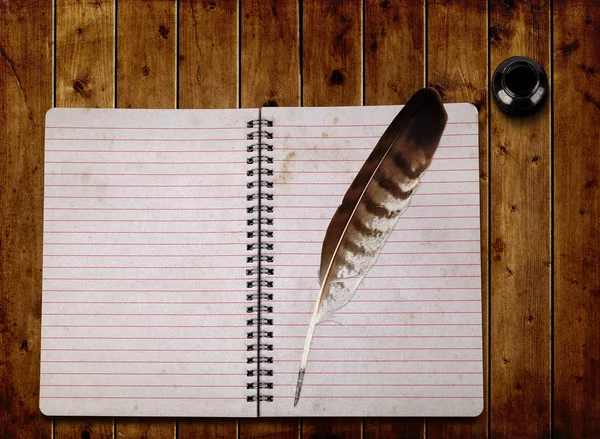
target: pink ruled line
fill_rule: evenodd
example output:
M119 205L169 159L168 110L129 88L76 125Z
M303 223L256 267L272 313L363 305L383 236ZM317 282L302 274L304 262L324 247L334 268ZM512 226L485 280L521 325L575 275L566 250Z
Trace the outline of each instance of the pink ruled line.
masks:
M469 254L480 254L480 252L478 251L467 252L463 251L453 252L435 251L437 252L381 252L380 255L399 255L403 254L412 255L423 255L425 254L430 255L453 254L462 254L460 255ZM320 255L320 252L273 252L269 251L264 254L273 255Z
M116 254L44 254L43 257L112 257L139 257L137 258L146 257L156 257L167 258L171 257L178 258L185 258L208 257L213 258L216 256L213 254L209 255L197 254L196 255L184 254L171 255L167 254L164 255L160 254ZM219 254L218 257L247 257L249 254Z
M59 325L42 325L43 327L64 328L69 328L73 327L82 328L153 328L157 329L172 328L195 328L199 329L210 328L247 328L249 325L205 325L199 326L198 324L194 325L66 325L63 324ZM480 323L450 323L446 324L438 323L413 323L395 324L389 323L383 324L361 323L344 323L343 327L423 327L445 326L452 327L465 327L472 326L481 327ZM282 327L301 327L306 328L308 324L275 324L271 326ZM331 324L321 324L320 327L334 327L337 325ZM168 316L181 316L178 314L172 314ZM135 314L135 316L140 316L140 314ZM274 315L279 314L275 311ZM73 314L78 316L79 314Z
M245 269L249 266L176 266L125 266L121 265L85 266L77 266L73 265L57 266L45 265L44 268L61 269ZM414 264L378 264L377 267L436 267L459 266L480 266L480 264ZM312 267L316 268L319 265L311 264L277 264L277 267ZM64 232L55 232L59 234Z
M301 397L304 399L482 399L482 396L359 396L337 396L325 395L321 396L307 395ZM274 398L290 399L294 399L294 396L275 395Z
M314 148L294 148L296 147L288 148L284 148L277 146L275 148L276 151L311 151L315 152L328 151L372 151L374 147L343 147L323 148L319 147L316 151ZM472 145L439 145L437 149L447 149L470 148L478 148L479 145L470 144Z
M273 128L336 128L341 127L345 128L360 127L382 127L387 128L390 124L351 124L315 125L298 125L290 124L282 125L275 123ZM445 125L455 125L474 124L478 124L477 120L473 122L467 121L448 121Z
M415 198L419 198L425 196L431 196L454 195L479 195L479 192L437 192L433 193L416 193L411 197ZM308 198L321 197L338 198L341 196L338 194L276 194L276 198L284 197L304 197Z
M163 373L141 372L134 372L130 373L126 372L41 372L40 375L132 375L136 376L140 375L147 376L246 376L246 373L240 374L242 373Z
M281 162L288 162L311 163L315 162L319 163L324 162L329 162L338 163L341 161L338 159L291 159L283 160L276 159L272 160L276 163ZM472 157L467 156L463 157L443 157L435 158L436 162L447 160L479 160L479 157ZM363 159L344 159L344 162L357 163L363 163L366 161ZM82 163L80 162L63 162L66 163ZM54 163L52 162L45 162L48 163ZM55 163L60 163L59 161ZM131 163L130 161L126 163ZM176 162L175 164L180 163Z
M248 316L248 313L163 313L143 313L139 312L135 313L100 313L96 312L90 313L43 313L47 316L141 316L156 316L165 317L169 316L188 317L217 317L240 316ZM414 311L410 312L406 311L404 312L337 312L336 315L376 315L374 316L383 315L479 315L482 313L478 311ZM276 315L290 315L294 316L311 315L312 312L277 312ZM204 325L200 327L208 327Z
M207 234L211 235L216 234L226 234L230 235L238 233L246 233L246 230L222 231L191 231L187 232L173 231L107 231L61 231L47 230L43 233L48 234L121 234L137 234L159 235L163 234L174 235L186 235ZM88 266L83 268L89 268ZM239 268L238 266L233 268Z
M46 161L45 164L83 164L88 165L92 164L109 165L179 165L218 165L222 164L227 165L246 164L246 161L238 161L240 162L232 161L206 162L153 162L131 161Z
M141 142L139 141L148 142L190 142L225 141L229 142L234 141L248 141L248 139L244 137L236 138L182 138L132 138L93 138L95 137L78 138L50 137L52 138L45 138L45 141L96 141L109 142L113 141L130 142Z
M214 350L204 349L121 349L109 348L105 349L99 348L56 348L54 349L42 348L41 351L88 351L111 352L249 352L245 349L218 349Z
M237 242L221 243L217 242L213 243L202 242L190 243L101 243L79 242L46 242L45 245L69 245L78 246L82 245L87 246L124 246L122 245L131 246L195 246L199 247L204 246L211 246L218 245L216 246L235 245L246 245L246 242Z
M89 266L75 266L71 265L67 266L57 266L45 265L44 268L61 269L212 269L247 269L249 265L241 266L127 266L120 265Z
M454 184L477 183L479 183L479 180L447 180L443 181L421 181L419 185L430 184L436 184L441 185ZM351 182L312 182L311 180L310 185L341 185L348 186ZM276 182L275 185L287 185L298 184L297 182Z
M326 209L331 210L336 209L338 205L285 205L269 204L271 207L285 209L306 209L310 210L319 209ZM410 209L421 208L427 208L450 207L456 207L460 208L465 207L480 207L479 203L473 203L471 204L412 204ZM407 217L410 218L416 218L414 217Z
M357 171L353 170L343 171L331 171L333 170L325 171L312 171L294 170L290 171L284 170L279 170L278 173L306 174L356 174ZM452 172L475 171L479 171L479 168L465 168L463 169L430 169L427 171L428 173L443 172ZM444 183L442 182L436 182L439 183Z
M353 136L329 136L291 136L287 135L283 136L275 136L274 134L273 138L274 140L297 139L318 139L322 140L335 139L377 139L381 138L381 135ZM449 137L474 136L478 136L478 133L450 133L442 135L442 139ZM65 140L71 140L70 138ZM121 140L119 139L113 139L116 140Z
M467 371L455 372L451 371L437 372L430 371L430 372L425 371L407 372L384 372L380 371L374 372L371 371L367 372L347 371L339 372L320 372L310 371L306 370L306 375L482 375L483 373L479 371ZM297 375L299 371L278 371L277 375Z
M196 176L200 177L205 176L239 176L244 175L239 173L98 173L76 172L45 172L45 175L66 175L77 176L81 175L94 176L172 176L176 177L191 176Z
M115 280L116 281L176 281L248 281L248 277L238 278L145 278L141 277L127 278L108 278L104 277L92 278L85 277L81 278L53 277L44 277L44 280L78 281L94 280L109 281ZM471 277L479 277L477 276L468 276Z
M166 385L142 384L97 384L93 383L87 384L45 384L41 383L39 387L91 387L114 388L242 388L246 389L246 385L241 386L239 385L192 385L188 384L180 385L176 384Z
M228 341L237 340L248 340L247 337L183 337L117 337L96 337L76 336L72 337L50 336L44 336L44 339L66 339L89 340L180 340L230 340Z
M408 384L386 383L348 383L344 384L334 383L325 383L323 384L306 384L302 387L343 387L341 388L350 387L406 387L482 387L482 384L470 384L456 383L452 384L444 383L439 383L431 384L433 383L422 384L412 383ZM274 384L274 387L296 387L296 383L291 384ZM63 386L69 386L68 384Z
M182 222L192 222L196 223L209 222L246 222L246 219L196 219L182 220L160 219L153 220L145 219L55 219L44 219L45 222L118 222L132 222L141 223L146 222L150 223L155 222L175 223Z
M455 228L449 227L447 228L395 228L393 232L410 231L469 231L480 230L480 227L463 227ZM322 233L326 231L326 229L278 229L270 228L268 229L275 233L284 232L295 232ZM186 231L181 233L187 233ZM382 266L379 263L378 266Z
M247 364L246 361L175 361L171 360L151 361L129 360L80 360L82 359L74 360L43 360L43 359L39 362L44 363L108 363L131 364Z
M148 127L136 127L98 126L48 126L45 128L52 129L71 129L94 130L200 130L251 130L245 126L219 127L154 127L156 126Z
M41 363L88 363L101 364L105 363L116 364L247 364L247 361L175 361L171 360L157 361L121 360L43 360L42 358ZM478 363L482 360L458 360L454 359L444 360L440 359L406 360L385 360L377 359L371 360L367 359L351 360L338 359L328 360L311 359L311 363L455 363L459 362L468 363ZM292 360L277 360L278 363L296 363L299 361L294 359Z
M480 216L476 215L472 216L409 216L403 217L406 219L480 219ZM273 218L274 221L287 220L299 221L316 220L323 220L330 221L330 218L326 217L325 218L315 217L306 218L298 217L282 217L278 218ZM333 207L330 208L333 209Z
M130 396L46 396L40 395L40 399L94 399L92 400L101 399L125 399L134 401L142 399L157 400L242 400L246 401L246 395L242 398L238 397L168 397L136 396L128 397Z
M177 150L139 149L132 150L112 149L46 149L45 152L65 152L69 153L73 152L80 153L154 153L152 152L161 153L209 153L213 154L220 153L239 153L246 152L246 147L244 146L237 149L196 150Z
M444 243L448 242L452 243L463 242L480 242L480 239L461 239L439 240L393 240L389 239L385 242L390 243ZM321 244L323 241L299 241L277 240L270 240L267 242L274 244Z
M44 289L44 292L89 292L99 292L103 293L106 292L135 293L139 292L148 293L177 293L182 292L197 293L222 292L243 293L247 293L249 289L237 290L220 289L218 290L205 290L201 289L187 290L176 289L162 290L126 289L128 290L118 289L93 289L89 290L79 289L72 290L58 289Z
M408 276L398 276L368 276L368 279L419 279L442 278L479 278L482 276L476 275L430 275ZM283 280L288 279L314 279L314 276L273 276L268 279L279 279ZM157 279L160 280L172 280L170 279ZM64 278L59 278L57 279L68 280ZM75 279L78 280L88 280L87 279ZM99 278L99 280L104 280L104 278ZM126 280L133 280L131 279L123 279ZM172 279L175 280L182 280L180 279ZM144 280L143 278L140 280Z
M412 288L406 289L389 287L387 288L370 288L368 289L360 288L356 291L372 292L373 291L384 291L388 292L395 291L401 292L414 291L428 291L451 290L461 292L466 290L470 290L481 291L480 288L447 287L449 288L443 287L435 288L437 287L425 288ZM274 287L273 290L278 291L299 291L305 293L311 293L310 288L280 288Z
M378 262L377 267L406 267L429 266L440 266L444 267L449 266L480 266L480 263L460 263L456 264L440 263L418 263L396 264L379 264ZM277 267L312 267L316 268L320 266L317 264L277 264ZM94 268L92 267L72 267L75 268ZM122 268L127 268L126 266Z
M91 388L95 387L112 388L242 388L246 389L246 385L205 385L173 384L168 385L158 384L102 384L90 383L88 384L41 384L40 387L80 387ZM425 384L379 384L381 383L339 384L328 383L324 384L307 384L303 387L362 387L366 386L373 387L482 387L482 384L463 384L459 383L453 384L442 383L434 384L429 383ZM274 387L294 387L297 385L295 384L274 384Z
M180 340L178 341L192 340L248 340L247 337L162 337L105 337L73 336L69 337L61 336L44 336L44 339L93 340ZM481 339L481 335L470 336L466 335L453 336L445 335L426 336L418 335L412 335L392 336L388 335L378 336L359 336L353 335L352 338L371 339L414 339L426 338L437 339L442 338L465 339ZM318 335L313 338L324 339L347 339L347 336L330 336ZM299 336L275 336L275 338L306 339L304 334Z
M234 195L236 196L227 196L223 195L215 196L101 196L89 195L87 196L46 196L45 199L246 199L246 196ZM207 210L205 207L200 210Z
M129 185L118 185L111 184L109 185L103 184L102 187L134 188L194 188L235 187L246 187L246 184L218 184L196 185ZM98 187L98 184L45 184L46 187Z
M56 207L44 207L44 211L65 211L63 210L72 211L163 211L167 210L172 211L218 211L241 210L246 210L246 207L213 207L191 208L168 208L163 207L151 208L104 208L92 207L88 208L80 207L66 207L62 208ZM98 221L104 221L103 219Z

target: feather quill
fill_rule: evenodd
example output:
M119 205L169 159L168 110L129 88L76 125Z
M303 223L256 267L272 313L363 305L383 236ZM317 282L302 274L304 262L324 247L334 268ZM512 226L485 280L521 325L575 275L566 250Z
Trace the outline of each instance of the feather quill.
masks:
M351 299L362 280L375 263L382 248L398 220L407 208L423 174L429 166L436 150L447 120L447 115L438 92L432 88L424 88L415 93L386 130L350 186L328 226L322 248L319 275L320 289L306 337L296 387L294 406L298 404L316 324L331 318L332 313L344 306Z

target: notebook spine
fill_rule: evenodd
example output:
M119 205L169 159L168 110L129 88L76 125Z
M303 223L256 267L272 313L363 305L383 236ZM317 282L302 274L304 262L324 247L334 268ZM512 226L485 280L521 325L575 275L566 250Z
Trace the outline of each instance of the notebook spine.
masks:
M249 179L247 200L249 204L247 210L249 217L246 224L254 229L247 232L248 243L247 250L250 254L246 262L252 266L245 271L248 277L247 288L255 291L246 295L248 303L246 310L249 316L247 320L248 331L246 336L250 341L247 347L248 352L252 352L247 358L247 376L253 378L247 384L247 389L252 391L247 397L247 402L273 402L273 396L268 392L274 387L268 377L273 376L273 371L268 365L273 363L273 357L268 354L274 349L270 341L274 334L267 328L274 323L269 316L273 311L273 307L268 303L274 298L267 290L273 287L273 283L268 277L274 275L274 269L267 264L273 263L273 256L264 253L273 249L273 244L268 241L273 237L273 232L268 229L274 221L266 215L273 212L273 207L267 203L274 198L269 189L274 186L271 177L274 171L267 166L273 163L273 158L268 153L273 150L273 145L267 141L273 138L273 134L268 128L273 126L272 121L261 118L259 113L259 119L247 121L247 128L251 130L247 134L247 139L252 142L247 147L249 168L247 172Z

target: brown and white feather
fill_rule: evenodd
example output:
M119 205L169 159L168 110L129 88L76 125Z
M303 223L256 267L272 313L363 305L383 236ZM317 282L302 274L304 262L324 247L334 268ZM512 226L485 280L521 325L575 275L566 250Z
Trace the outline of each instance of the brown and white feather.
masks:
M309 326L300 367L294 405L298 403L315 328L317 324L330 318L332 313L344 306L351 299L362 280L376 261L381 250L400 217L407 208L423 174L429 166L439 143L447 118L440 96L434 88L420 89L409 101L388 127L350 186L327 229L322 249L319 276L321 286Z

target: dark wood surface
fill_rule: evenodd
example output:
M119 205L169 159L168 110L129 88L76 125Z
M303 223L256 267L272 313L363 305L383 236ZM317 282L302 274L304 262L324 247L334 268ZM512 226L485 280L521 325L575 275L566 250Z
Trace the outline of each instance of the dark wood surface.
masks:
M124 439L129 438L457 438L600 438L600 90L600 2L589 0L472 1L466 0L418 1L148 0L0 0L0 154L1 158L0 313L0 438ZM445 102L471 102L479 108L484 322L485 409L481 416L471 419L358 418L348 419L177 419L47 418L38 411L41 294L44 114L50 107L208 108L400 104L424 84L438 88ZM548 72L551 94L541 110L530 117L515 119L501 113L487 90L492 72L501 61L516 54L534 57Z

